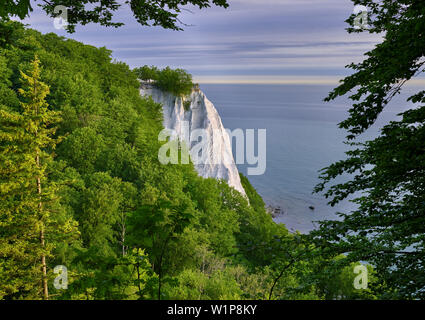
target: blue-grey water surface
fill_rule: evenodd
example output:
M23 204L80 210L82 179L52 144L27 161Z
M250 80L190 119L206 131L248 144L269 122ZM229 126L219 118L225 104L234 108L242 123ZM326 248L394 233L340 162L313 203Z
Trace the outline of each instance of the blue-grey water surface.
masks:
M333 87L320 85L227 85L205 84L200 87L216 107L221 116L224 126L232 130L236 128L249 129L267 129L267 168L264 175L247 177L268 205L281 206L284 213L277 217L274 221L285 224L291 230L307 232L317 226L313 221L335 218L335 211L348 211L355 207L351 202L345 201L335 207L330 207L322 195L312 193L314 186L319 182L318 171L333 162L344 158L344 152L348 147L343 143L346 132L338 128L337 124L347 116L348 104L344 98L328 103L322 100ZM377 135L379 126L396 118L397 113L406 108L406 103L400 104L401 99L395 100L387 109L374 127L368 130L363 138L370 138ZM246 175L246 165L238 165L239 171Z

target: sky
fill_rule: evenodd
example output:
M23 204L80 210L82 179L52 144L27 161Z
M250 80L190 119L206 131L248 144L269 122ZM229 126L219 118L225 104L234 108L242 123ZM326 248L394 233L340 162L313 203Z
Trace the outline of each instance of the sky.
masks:
M124 4L114 20L124 22L125 26L115 29L92 24L77 27L75 34L68 34L63 30L55 29L53 19L48 17L38 8L23 22L44 33L53 32L98 47L104 46L113 51L114 59L125 62L132 67L147 65L154 65L161 67L183 68L192 74L197 83L253 83L276 84L334 84L350 72L343 67L350 63L362 61L363 53L373 48L380 39L378 35L371 35L366 32L358 34L348 34L345 29L348 25L344 22L353 12L354 6L350 0L229 0L230 7L226 9L216 7L200 10L190 8L192 12L184 12L180 19L187 25L184 31L165 30L159 27L143 27L136 22L129 8Z

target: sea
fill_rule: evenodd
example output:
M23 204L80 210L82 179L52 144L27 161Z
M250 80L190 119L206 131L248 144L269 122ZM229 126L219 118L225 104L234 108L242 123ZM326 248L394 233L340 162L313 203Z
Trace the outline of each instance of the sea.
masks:
M328 203L323 194L313 194L313 189L319 182L320 169L327 167L332 163L345 158L345 153L350 147L344 143L347 132L338 128L338 123L347 117L350 103L345 97L331 102L323 102L333 87L325 85L311 85L203 84L201 88L220 114L224 127L230 129L267 129L267 164L265 174L248 176L249 180L268 206L281 207L281 213L275 218L275 222L285 224L289 230L307 233L318 226L318 220L338 219L337 212L349 213L356 205L347 199L332 208ZM359 138L364 141L378 136L381 127L390 121L399 119L398 114L413 106L406 102L406 97L418 88L408 87L406 92L394 99L381 115L375 125ZM238 170L247 176L247 164L238 165ZM345 176L335 182L345 181L351 177ZM236 145L233 143L234 155Z

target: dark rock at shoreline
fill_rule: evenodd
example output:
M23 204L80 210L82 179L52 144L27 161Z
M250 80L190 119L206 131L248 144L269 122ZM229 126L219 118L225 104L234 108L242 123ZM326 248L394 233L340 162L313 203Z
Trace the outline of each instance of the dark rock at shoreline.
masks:
M279 215L284 213L280 206L274 207L270 205L266 208L266 211L274 218L275 218Z

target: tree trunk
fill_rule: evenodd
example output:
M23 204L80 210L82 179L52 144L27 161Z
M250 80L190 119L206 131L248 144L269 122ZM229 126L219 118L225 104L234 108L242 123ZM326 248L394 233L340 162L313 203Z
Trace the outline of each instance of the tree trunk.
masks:
M47 273L46 258L44 253L43 253L41 258L42 268L42 277L43 295L43 299L45 300L49 300L48 287L47 277ZM43 249L45 247L44 234L44 226L42 226L42 228L40 232L40 242Z
M42 209L41 192L42 194L41 185L41 181L40 177L37 177L37 185L38 193L40 196L39 208L40 216L40 243L43 250L45 247L44 226L44 224L42 220ZM49 300L48 288L47 277L47 273L46 258L44 253L43 253L41 258L42 270L42 279L43 295L43 299L45 300ZM41 166L40 165L40 159L38 152L37 153L36 159L37 167Z
M125 256L126 254L125 238L126 236L126 226L124 213L121 213L121 220L120 224L121 228L121 240L122 252L122 256Z
M158 265L158 300L161 300L161 295L162 277L162 266L163 256L165 252L166 247L170 238L172 234L171 232L170 232L166 239L162 249Z

